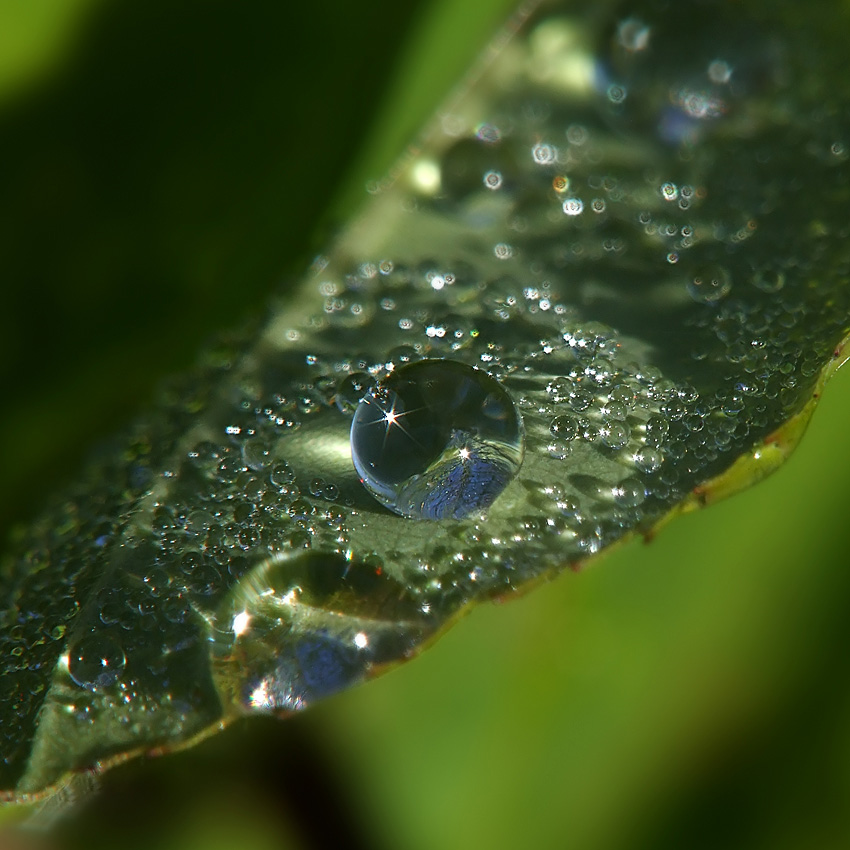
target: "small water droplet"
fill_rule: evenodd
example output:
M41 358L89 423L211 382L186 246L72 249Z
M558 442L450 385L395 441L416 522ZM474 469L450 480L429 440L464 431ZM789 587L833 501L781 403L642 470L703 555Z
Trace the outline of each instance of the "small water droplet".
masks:
M609 399L600 408L601 415L607 419L612 420L625 420L627 416L627 410L625 405L621 402Z
M654 472L661 466L662 460L662 455L659 450L650 446L644 446L635 453L634 458L636 466L642 471L648 473Z
M500 172L492 170L485 172L483 178L483 182L486 188L493 190L497 190L502 186L503 178Z
M663 416L655 414L649 417L645 424L645 440L648 445L657 446L663 442L669 431L669 424Z
M295 479L295 473L286 462L276 464L271 473L269 479L272 484L277 487L284 487L292 483Z
M764 269L756 273L753 278L753 284L759 289L765 292L770 293L778 292L785 286L785 273L781 270Z
M369 492L389 509L404 516L422 519L459 519L490 506L520 468L523 452L523 433L521 420L508 393L496 380L482 371L452 360L425 360L397 369L362 400L353 418L351 433L352 458L358 474Z
M561 439L555 439L547 445L547 451L550 457L556 460L565 460L572 452L572 448L571 443Z
M722 300L730 292L732 284L728 270L719 265L710 265L696 271L688 280L688 291L693 300L699 303L712 304Z
M622 507L629 508L637 507L645 501L646 493L644 485L635 478L628 478L613 487L611 492L616 503Z
M553 418L550 424L550 431L552 435L560 440L568 441L576 438L579 433L579 425L578 421L575 417L568 415L560 415Z
M570 406L577 411L583 411L590 407L593 402L593 396L591 392L581 387L574 387L569 393L568 398Z
M557 158L557 150L553 145L545 143L536 143L532 149L532 155L535 162L540 165L547 165L555 163Z
M627 445L630 437L630 429L626 423L619 421L611 421L605 425L600 429L600 433L602 440L609 448L617 450L622 448Z
M334 400L337 407L343 413L352 414L374 380L368 373L358 371L350 374L341 380L336 390Z
M242 448L244 462L248 468L257 471L261 470L268 464L270 457L270 451L268 445L261 439L257 437L247 439Z

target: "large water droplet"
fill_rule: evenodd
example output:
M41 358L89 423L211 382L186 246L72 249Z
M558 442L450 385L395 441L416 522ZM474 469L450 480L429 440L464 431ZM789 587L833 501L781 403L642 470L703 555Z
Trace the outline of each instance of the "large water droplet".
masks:
M81 687L91 690L101 687L107 687L115 683L121 674L126 664L126 657L123 650L116 641L106 635L91 633L79 640L69 651L68 668L71 677L75 683Z
M352 422L351 447L354 465L365 486L379 502L400 515L421 519L459 519L490 506L517 472L523 457L523 432L521 419L508 393L495 379L482 371L452 360L425 360L399 368L361 400Z
M220 692L242 709L295 711L364 679L376 666L404 658L433 631L418 597L385 572L379 558L353 559L339 553L301 552L289 550L257 565L236 583L218 611L213 650L217 660L214 671Z

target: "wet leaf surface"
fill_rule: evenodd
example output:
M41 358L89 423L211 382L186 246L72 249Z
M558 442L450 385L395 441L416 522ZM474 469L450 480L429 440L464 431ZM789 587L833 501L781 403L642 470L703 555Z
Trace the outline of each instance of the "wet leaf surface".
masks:
M439 116L421 152L375 195L330 250L316 259L298 295L285 297L262 329L215 350L204 368L171 386L153 413L29 531L5 566L2 647L3 786L15 794L38 794L72 771L130 753L179 746L247 712L296 710L408 657L476 600L511 594L634 533L648 534L671 513L732 493L776 467L794 447L848 331L846 98L840 84L840 5L827 17L804 17L793 4L666 4L541 5L470 89ZM357 418L384 435L358 444Z

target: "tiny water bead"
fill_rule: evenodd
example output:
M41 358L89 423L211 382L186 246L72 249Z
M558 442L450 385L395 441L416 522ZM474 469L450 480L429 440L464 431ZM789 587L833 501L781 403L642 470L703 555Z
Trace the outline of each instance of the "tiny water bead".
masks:
M351 447L353 463L365 487L382 505L403 516L420 519L461 519L473 512L487 510L519 470L523 458L524 440L522 421L508 393L499 382L485 372L453 360L424 360L398 368L362 399L354 415L351 430Z

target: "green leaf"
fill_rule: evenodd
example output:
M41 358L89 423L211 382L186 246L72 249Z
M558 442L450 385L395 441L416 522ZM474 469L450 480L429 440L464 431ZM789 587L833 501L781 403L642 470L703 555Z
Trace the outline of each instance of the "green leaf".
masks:
M35 523L6 568L4 729L10 741L3 779L11 795L37 795L60 784L69 773L139 752L180 747L247 712L289 713L409 657L476 601L511 595L632 535L649 535L671 515L733 493L776 468L796 445L826 378L841 362L848 321L844 91L833 83L842 56L834 22L800 14L784 2L743 15L720 2L661 12L639 3L633 8L538 8L475 81L439 117L421 149L382 187L254 337L242 336L209 355L205 368L171 387L152 416L137 425L125 449L105 457L54 512ZM354 451L364 488L352 463L351 418L367 410L366 426L386 431ZM525 445L507 458L504 424L519 415ZM685 47L677 35L687 28L700 36Z

